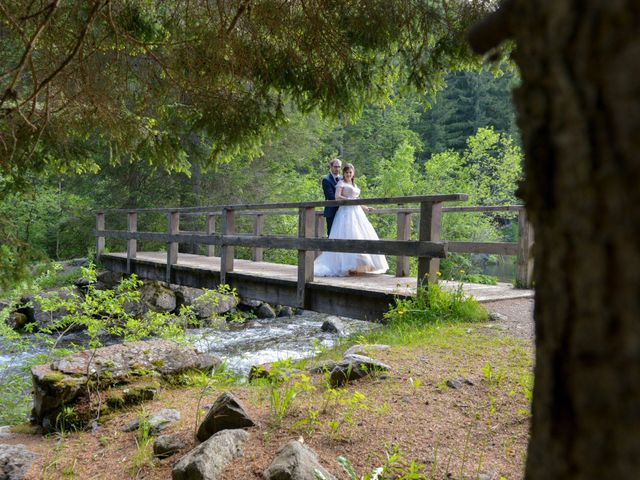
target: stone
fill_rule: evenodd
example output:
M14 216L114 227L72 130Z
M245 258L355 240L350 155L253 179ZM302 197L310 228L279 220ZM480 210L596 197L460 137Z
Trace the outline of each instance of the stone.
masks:
M308 368L309 373L316 374L322 374L331 372L338 364L334 361L329 360L314 366Z
M197 352L194 348L184 346L165 340L133 342L108 346L91 351L84 351L64 358L50 364L33 366L31 370L34 393L34 404L31 417L35 423L42 426L55 424L56 415L64 405L72 405L87 392L86 384L89 377L103 388L113 385L125 385L147 376L170 376L192 369L209 370L221 364L220 359L204 353Z
M490 312L488 318L489 321L507 321L508 319L509 318L505 315L497 312Z
M11 312L7 318L6 318L5 322L8 326L14 330L18 331L22 331L29 322L26 314L19 312Z
M152 435L156 435L170 426L180 420L181 416L180 412L174 409L163 409L150 417L148 421L149 423L149 433ZM134 431L138 429L140 425L140 418L137 418L128 423L123 430L126 432Z
M124 308L126 312L132 315L140 317L144 316L149 311L160 313L167 313L175 310L177 304L176 295L174 291L164 286L162 283L154 281L145 281L140 289L140 300L125 302Z
M347 349L344 356L347 356L353 354L366 355L370 355L374 351L379 351L386 350L390 348L390 346L381 344L356 344Z
M462 388L463 384L459 380L455 379L449 379L451 380L447 380L446 385L450 388L454 389L458 389Z
M268 303L264 302L258 308L256 312L257 317L260 318L276 318L276 314L273 308Z
M271 464L263 473L265 480L314 480L318 478L315 474L316 470L321 473L326 480L336 480L336 478L323 468L318 461L317 454L294 439L288 443L277 452Z
M336 333L340 335L345 335L345 327L341 319L335 316L331 316L326 318L321 327L321 330L325 332Z
M68 310L63 307L52 310L45 304L50 300L59 299L65 301L80 297L80 292L74 287L62 287L64 288L55 289L40 293L37 295L29 295L21 299L22 306L17 309L17 312L27 315L27 323L36 323L37 329L41 330L49 327L55 322L68 314Z
M15 445L2 445L0 449L0 479L5 480L22 480L24 477L29 467L38 455L32 452L23 444L17 444Z
M213 291L206 291L203 295L196 298L193 303L194 308L198 317L202 319L209 319L216 316L221 315L231 310L237 306L237 299L232 295L223 294Z
M186 445L178 436L174 435L161 435L154 440L153 447L154 456L161 458L166 458L172 455L186 446Z
M239 306L241 307L245 307L251 309L257 309L263 302L259 300L246 298L241 298L239 302Z
M123 279L123 274L107 270L97 273L96 278L97 281L96 288L101 289L112 289L118 285Z
M243 455L241 446L248 438L249 434L245 430L237 429L235 430L226 430L218 432L189 452L174 465L172 472L172 480L215 480L222 478L222 474L226 466L233 460Z
M206 416L198 428L197 435L198 440L205 441L217 432L224 430L240 429L254 426L255 422L251 419L237 399L229 393L225 392L217 398Z
M14 435L13 434L11 430L11 426L1 426L0 429L0 438L10 438Z
M295 315L295 311L292 307L288 306L280 306L280 308L278 308L277 315L279 317L291 317Z
M341 361L336 364L330 375L330 384L332 387L341 386L350 381L362 378L376 372L382 372L389 371L390 367L387 365L365 356L356 354L351 354L345 356Z

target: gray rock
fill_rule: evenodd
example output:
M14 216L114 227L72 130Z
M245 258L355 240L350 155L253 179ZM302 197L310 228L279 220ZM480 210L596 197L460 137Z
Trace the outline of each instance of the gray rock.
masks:
M280 317L291 317L295 315L295 311L292 307L288 306L282 306L278 309L277 316Z
M71 405L86 392L88 376L93 380L99 382L102 388L117 384L126 384L142 375L158 374L168 376L192 369L208 370L220 364L220 360L208 354L200 353L191 347L187 347L165 340L131 342L104 347L94 351L85 351L66 357L51 364L34 366L31 371L34 390L34 406L31 414L34 422L42 426L55 423L56 416L63 405Z
M50 300L60 299L61 300L69 300L80 297L80 292L74 287L62 287L64 288L55 289L44 292L37 295L30 295L22 298L21 303L26 306L18 308L17 311L27 316L27 323L36 323L37 329L41 330L50 327L52 323L62 318L68 314L68 310L64 307L55 309L51 309L46 303Z
M256 314L258 318L276 318L276 314L273 308L266 302L261 304L259 308L257 310Z
M377 351L386 350L390 348L390 346L381 344L359 344L351 346L344 354L345 357L349 355L355 354L364 355L370 355L372 351Z
M509 318L505 315L497 312L490 312L488 318L489 321L507 321L508 319Z
M205 293L194 300L193 303L194 308L198 317L202 319L209 319L218 315L221 315L229 311L237 306L237 300L234 296L223 294L213 291L205 291Z
M455 379L449 379L451 380L447 380L446 385L450 388L454 389L458 389L462 388L463 384L459 380Z
M313 374L326 373L330 372L336 367L337 363L333 361L329 360L322 363L308 368L308 371Z
M14 435L13 434L10 426L1 426L0 429L0 438L10 438Z
M240 306L252 309L257 309L263 302L259 300L252 299L246 298L241 298L239 302Z
M29 322L26 313L16 312L11 312L7 318L6 317L5 323L11 328L17 331L22 331Z
M123 279L123 274L106 270L108 271L99 272L96 277L97 283L96 288L103 289L112 289L118 285Z
M484 473L479 473L476 477L476 479L474 480L491 480L492 478L492 476L488 474Z
M235 430L225 430L217 433L189 452L174 465L172 472L172 480L215 480L221 477L226 466L234 459L243 455L241 444L248 439L249 434L245 430L237 429Z
M15 445L3 445L0 449L0 479L5 480L22 480L28 469L31 464L36 459L36 454L30 451L25 445L19 444Z
M255 425L255 423L245 411L241 404L229 393L225 392L217 398L206 416L198 428L197 435L198 440L205 441L218 431L247 428Z
M140 300L127 302L123 307L127 313L136 316L143 316L149 311L161 313L171 312L176 309L177 302L176 295L174 291L164 286L162 283L154 281L145 281L140 290Z
M327 332L336 333L340 335L345 335L345 327L341 319L335 316L330 316L324 321L321 327L321 331Z
M265 480L316 480L315 470L319 471L327 480L335 480L335 477L325 470L318 461L317 454L297 441L293 440L288 443L278 451L270 466L263 473Z
M356 354L351 354L345 356L334 368L331 372L330 379L331 387L340 386L350 381L362 378L376 372L385 372L390 370L390 367L387 365L365 356Z
M172 409L163 409L153 415L149 418L149 434L156 435L166 429L174 423L180 420L181 415L179 411ZM127 424L124 429L125 432L135 431L140 427L140 418L137 418Z
M166 458L172 455L186 446L184 442L178 436L174 435L161 435L155 439L153 446L153 451L155 456L159 458Z

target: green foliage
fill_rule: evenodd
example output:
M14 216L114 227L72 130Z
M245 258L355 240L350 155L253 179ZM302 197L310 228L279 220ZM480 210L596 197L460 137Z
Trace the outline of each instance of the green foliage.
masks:
M431 284L426 288L419 288L415 297L404 299L397 299L396 304L384 315L393 328L404 325L412 325L416 326L446 322L470 322L486 320L488 315L486 309L473 298L464 294L461 283L454 291L444 289L436 284Z

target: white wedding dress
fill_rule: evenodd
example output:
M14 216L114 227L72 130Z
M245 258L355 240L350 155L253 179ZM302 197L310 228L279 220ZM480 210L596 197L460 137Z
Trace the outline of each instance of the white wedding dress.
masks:
M378 274L386 272L389 267L384 255L331 252L324 252L314 261L314 275L321 277L331 277L346 276L359 273L374 273ZM334 239L378 240L378 236L360 205L354 206L341 206L335 215L329 238ZM347 184L340 180L335 189L342 187L342 196L351 199L357 199L360 194L360 189L356 186Z

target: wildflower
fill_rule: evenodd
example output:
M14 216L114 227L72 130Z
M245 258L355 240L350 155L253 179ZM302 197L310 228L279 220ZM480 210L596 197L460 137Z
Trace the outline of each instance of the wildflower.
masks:
M465 270L464 269L460 269L459 272L459 273L464 274L465 272Z
M436 273L438 277L442 276L442 273L439 271L436 272Z

